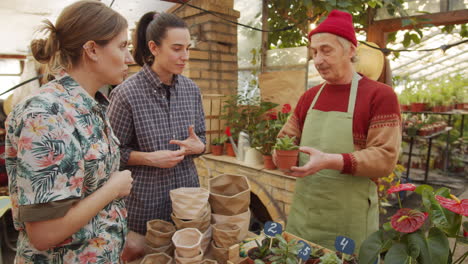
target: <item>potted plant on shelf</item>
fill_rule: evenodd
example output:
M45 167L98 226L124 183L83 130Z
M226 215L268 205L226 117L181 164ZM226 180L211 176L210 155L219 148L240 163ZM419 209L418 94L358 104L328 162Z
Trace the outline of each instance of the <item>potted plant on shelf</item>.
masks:
M252 147L255 147L263 156L265 169L271 170L276 168L276 166L272 160L272 149L276 142L276 138L279 132L287 120L290 115L291 110L291 106L289 104L285 104L279 112L270 111L266 114L266 118L260 122L256 125L256 129L253 133L252 138Z
M290 168L297 165L299 150L299 148L295 141L296 141L296 137L290 137L287 135L277 139L274 148L276 152L277 160L276 159L277 165L280 170L285 172L290 171Z
M229 156L236 157L236 152L235 154L234 148L231 142L232 141L234 141L234 145L236 140L235 141L234 137L231 132L231 129L228 125L225 129L225 132L226 138L233 139L230 141L227 140L224 144L226 150L226 154Z
M211 145L212 154L218 156L223 155L224 148L224 144L227 140L227 136L224 134L212 140Z

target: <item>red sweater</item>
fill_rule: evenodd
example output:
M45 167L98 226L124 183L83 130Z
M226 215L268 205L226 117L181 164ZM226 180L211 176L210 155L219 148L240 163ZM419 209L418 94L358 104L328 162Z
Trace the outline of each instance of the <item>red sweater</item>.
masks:
M344 164L342 172L349 174L359 174L371 177L379 177L388 176L388 172L392 170L396 162L401 141L401 120L399 106L396 94L391 87L382 83L371 80L363 75L358 87L353 123L353 135L355 148L356 152L343 154ZM313 109L323 111L333 111L346 112L347 110L351 84L339 85L334 85L326 84ZM286 134L294 135L299 139L308 110L313 100L322 84L311 88L302 95L298 102L293 115L283 129L282 132ZM380 157L379 164L385 163L392 164L391 168L383 165L381 170L368 163L375 161L375 157ZM374 158L367 159L373 155L370 151L376 151ZM363 152L366 148L368 151Z

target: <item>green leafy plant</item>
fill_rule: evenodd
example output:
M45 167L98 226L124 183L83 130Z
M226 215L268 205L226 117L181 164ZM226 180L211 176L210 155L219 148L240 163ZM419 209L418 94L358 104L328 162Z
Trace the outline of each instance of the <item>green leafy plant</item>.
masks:
M327 253L321 257L320 258L321 262L319 263L324 264L342 264L342 262L334 252L329 252L331 253Z
M284 104L281 111L276 112L270 111L266 113L266 118L257 124L255 130L251 136L251 146L255 148L264 155L271 155L273 147L276 142L276 138L279 132L286 122L291 113L291 106L288 104Z
M212 145L223 145L227 140L228 139L226 135L224 134L218 137L213 139L211 142Z
M237 141L239 133L243 130L251 136L256 130L257 124L263 120L263 116L269 111L278 105L274 103L266 101L258 100L252 100L244 96L229 96L224 102L222 112L221 119L226 121L226 126L230 127L233 139Z
M296 136L290 137L287 135L286 136L279 138L276 139L276 143L274 147L274 149L279 150L295 150L299 148L299 146L295 143L296 139Z
M271 250L274 255L270 259L272 262L272 264L293 264L297 263L297 256L299 252L299 251L303 246L303 245L299 243L294 239L292 239L288 242L280 235L278 234L274 237L279 240L278 247L272 247Z
M262 263L265 261L269 261L269 259L272 255L272 251L270 249L270 239L268 238L264 238L260 244L256 239L255 242L257 245L257 247L253 249L252 250L249 254L248 256L253 260L255 260L255 263ZM272 248L273 247L277 246L279 241L275 238L274 239L272 244Z
M402 263L406 264L419 263L424 264L428 263L437 264L460 264L464 262L468 255L468 251L462 254L457 260L453 258L457 243L467 243L467 240L462 236L460 232L462 224L462 215L468 215L467 200L460 201L450 193L449 189L445 187L435 190L430 185L422 185L416 188L410 184L396 186L391 191L398 192L403 190L414 191L422 197L422 208L418 209L402 208L392 217L391 222L384 224L381 229L370 235L362 244L359 256L359 264L373 264L381 253L385 253L384 263ZM454 248L450 250L448 238L455 238ZM466 221L463 226L468 225Z

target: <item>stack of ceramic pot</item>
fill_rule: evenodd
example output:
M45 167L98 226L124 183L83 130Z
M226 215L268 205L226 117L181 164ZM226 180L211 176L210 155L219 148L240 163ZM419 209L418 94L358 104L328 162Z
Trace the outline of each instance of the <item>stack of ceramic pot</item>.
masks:
M147 222L147 231L145 237L146 244L145 247L145 254L161 253L165 253L170 256L173 254L174 248L172 241L172 237L176 230L176 229L172 223L162 220L157 219L155 220L151 220Z
M193 228L197 229L202 233L201 248L203 252L207 251L210 244L212 235L211 218L211 210L208 202L209 194L208 190L201 188L180 188L169 191L172 203L173 212L171 216L177 230L180 230L186 228Z
M175 247L175 253L174 251L175 260L177 264L201 264L204 254L204 253L201 247L202 233L198 229L194 228L185 228L175 232L174 236L172 238L173 243Z
M210 195L209 200L212 211L212 222L215 226L213 233L213 240L216 232L216 240L212 241L211 246L213 254L219 263L226 263L228 256L228 251L229 247L245 238L248 232L251 214L249 209L250 201L250 185L247 177L241 175L223 174L209 180L209 185Z

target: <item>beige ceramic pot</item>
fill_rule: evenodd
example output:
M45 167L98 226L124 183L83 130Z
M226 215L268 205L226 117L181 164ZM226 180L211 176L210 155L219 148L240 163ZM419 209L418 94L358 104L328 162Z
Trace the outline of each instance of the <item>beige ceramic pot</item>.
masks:
M213 213L225 215L236 215L246 211L250 204L250 190L251 188L247 177L241 175L223 174L209 180L209 185L210 195L209 200Z
M202 233L198 229L192 228L185 228L175 232L172 238L173 244L174 244L176 253L181 257L186 258L190 258L198 256L200 252L202 252L201 247Z

